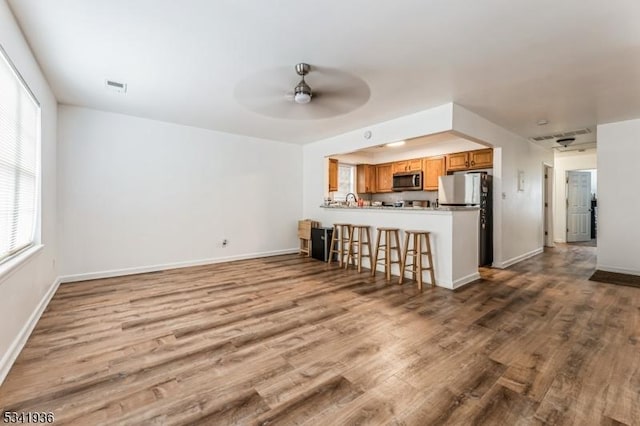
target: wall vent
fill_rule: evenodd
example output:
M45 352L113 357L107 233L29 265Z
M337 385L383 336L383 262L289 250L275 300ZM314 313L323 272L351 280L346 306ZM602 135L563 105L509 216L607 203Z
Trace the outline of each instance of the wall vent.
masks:
M591 130L587 128L582 128L584 129L579 129L562 133L556 133L549 135L531 137L530 140L538 142L542 141L555 139L560 138L575 137L573 136L583 135L591 133Z
M126 83L122 83L110 80L105 80L105 84L106 88L112 91L119 93L126 93L127 89L127 85Z

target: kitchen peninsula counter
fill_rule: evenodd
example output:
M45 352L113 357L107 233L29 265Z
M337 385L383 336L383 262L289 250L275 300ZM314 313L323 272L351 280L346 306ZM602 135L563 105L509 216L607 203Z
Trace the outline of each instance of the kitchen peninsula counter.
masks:
M455 289L480 278L478 269L479 207L473 206L407 207L373 206L360 207L336 206L320 206L313 215L314 220L318 220L325 226L331 226L335 223L347 223L371 226L372 250L375 250L376 227L395 227L400 229L403 244L405 230L423 230L430 231L436 279L436 285L450 289ZM399 273L398 265L392 265L392 273L396 280ZM423 281L429 283L428 271L424 271ZM363 266L370 267L366 257L363 261ZM383 270L383 265L377 265L378 270Z
M382 206L351 206L337 205L335 206L320 206L321 208L328 209L339 209L362 210L381 210L388 211L409 212L434 213L458 211L479 211L479 206L450 206L428 207L404 207Z

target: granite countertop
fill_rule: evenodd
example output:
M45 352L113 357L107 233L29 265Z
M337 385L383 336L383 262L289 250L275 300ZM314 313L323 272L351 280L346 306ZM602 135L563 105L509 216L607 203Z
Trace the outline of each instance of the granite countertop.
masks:
M364 206L360 207L356 206L347 206L343 205L327 206L321 205L320 208L335 209L366 210L380 210L403 211L466 211L479 210L479 206L440 206L436 208L432 207L404 207L382 206Z

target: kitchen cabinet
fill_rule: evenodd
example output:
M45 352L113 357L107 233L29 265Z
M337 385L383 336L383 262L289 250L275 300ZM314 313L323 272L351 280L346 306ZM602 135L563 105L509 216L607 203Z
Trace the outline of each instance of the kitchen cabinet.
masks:
M410 159L412 160L399 161L393 163L393 173L409 172L418 171L422 170L422 159Z
M328 172L329 176L328 188L329 192L334 192L338 190L338 160L329 158Z
M489 147L488 149L484 149L464 152L451 154L446 155L446 168L447 172L465 170L492 168L493 166L493 150Z
M439 156L437 157L430 157L423 159L423 190L428 191L438 190L438 178L446 174L445 161L445 156Z
M392 192L393 182L393 163L382 164L376 165L376 193L388 192Z
M468 152L462 152L460 153L450 154L446 155L446 170L449 171L467 170L469 166L469 161Z
M372 193L376 192L376 167L372 165L365 164L361 164L357 166L357 180L356 191L358 194L365 193Z
M485 149L472 151L469 152L469 165L471 169L493 168L493 151L490 147L489 149Z

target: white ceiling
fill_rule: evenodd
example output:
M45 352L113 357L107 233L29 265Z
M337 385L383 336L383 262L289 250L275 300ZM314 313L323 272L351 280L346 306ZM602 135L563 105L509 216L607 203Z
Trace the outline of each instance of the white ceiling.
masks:
M238 0L8 0L60 102L230 132L300 143L309 142L452 101L526 137L640 117L640 0L524 0L515 2L506 0L398 0L394 1L326 0L322 2ZM371 92L367 104L342 116L317 120L292 120L269 118L246 109L233 97L237 84L258 71L291 66L291 88L298 82L292 66L302 61L319 66L337 68L365 80ZM128 83L128 93L123 96L104 90L105 78ZM551 122L543 129L535 124L543 117Z

